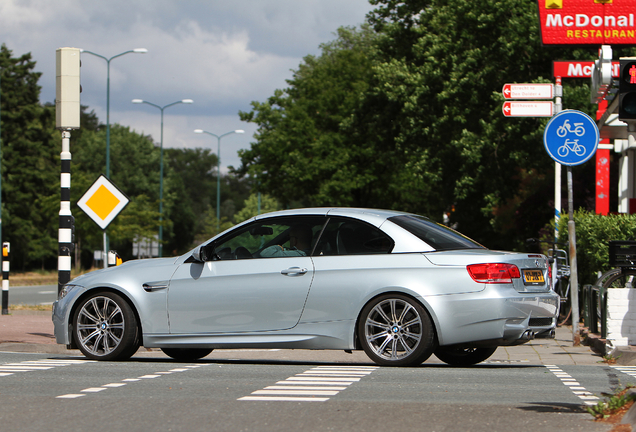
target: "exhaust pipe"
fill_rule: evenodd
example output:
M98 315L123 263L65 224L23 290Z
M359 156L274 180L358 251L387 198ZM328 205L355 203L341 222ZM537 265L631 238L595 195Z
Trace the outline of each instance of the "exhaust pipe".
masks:
M526 330L522 335L520 339L529 341L534 339L535 337L535 333L531 330Z
M536 334L535 337L538 339L554 339L556 335L555 333L555 329L551 329L551 330L544 331Z

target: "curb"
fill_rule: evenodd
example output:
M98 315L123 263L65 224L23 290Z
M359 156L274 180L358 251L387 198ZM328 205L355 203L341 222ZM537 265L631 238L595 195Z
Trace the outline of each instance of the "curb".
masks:
M592 351L604 357L606 356L610 356L615 360L615 364L623 366L636 366L636 347L632 346L620 346L613 349L609 347L606 339L601 338L599 334L590 333L588 329L584 327L580 328L580 333L582 340L582 344L590 347Z

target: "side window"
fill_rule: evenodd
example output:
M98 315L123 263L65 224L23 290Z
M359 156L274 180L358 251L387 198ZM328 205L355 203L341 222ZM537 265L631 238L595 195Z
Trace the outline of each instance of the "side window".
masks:
M324 231L316 248L314 255L350 255L381 254L390 253L394 246L393 240L377 228L361 221L344 218L330 218L327 226Z
M215 252L218 258L222 260L309 256L313 249L316 241L326 221L325 217L311 217L274 218L256 221L233 232L215 243Z

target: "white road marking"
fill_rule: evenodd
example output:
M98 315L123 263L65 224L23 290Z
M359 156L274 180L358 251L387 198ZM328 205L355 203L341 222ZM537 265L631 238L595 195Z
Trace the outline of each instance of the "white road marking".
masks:
M277 401L310 402L323 402L329 400L329 398L317 398L295 397L285 397L263 396L246 396L237 400L252 401Z
M0 377L9 376L15 373L50 370L59 367L88 363L92 363L92 360L62 360L43 359L39 360L34 360L17 363L5 363L0 365Z
M67 394L65 395L61 395L56 397L56 398L65 399L73 399L81 397L86 396L86 394Z
M103 385L99 387L92 387L81 390L82 394L74 394L60 395L55 398L64 399L73 399L82 396L84 396L88 393L96 393L101 392L110 388L117 388L125 386L128 383L143 381L144 380L157 378L177 372L188 371L205 365L196 365L194 366L187 366L184 368L174 369L170 371L157 372L153 374L144 375L137 378L127 378L118 383L111 383Z
M597 405L599 398L588 391L575 380L572 376L565 372L555 365L545 365L546 368L552 372L555 376L561 380L561 382L571 390L573 394L580 398L586 405Z
M376 370L379 367L324 366L320 366L288 378L282 381L277 381L275 386L268 386L263 389L252 392L250 396L245 396L238 399L245 401L269 401L324 402L331 398L323 396L335 396L350 385Z
M636 378L636 366L627 366L613 365L615 366L610 366L614 369L631 376Z
M89 388L81 390L81 392L90 393L94 393L102 391L108 389L104 387L92 387L94 388Z

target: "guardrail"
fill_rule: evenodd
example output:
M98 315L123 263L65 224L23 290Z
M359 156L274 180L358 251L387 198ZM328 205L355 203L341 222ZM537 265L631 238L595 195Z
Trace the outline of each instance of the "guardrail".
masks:
M585 285L582 287L580 297L582 301L584 325L588 328L591 333L599 333L604 340L607 336L607 290L601 286L593 285Z

